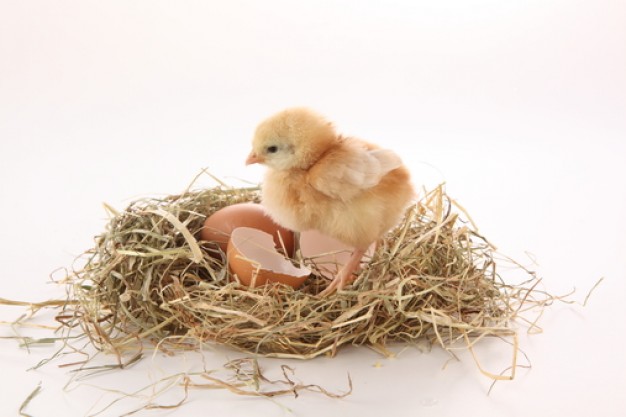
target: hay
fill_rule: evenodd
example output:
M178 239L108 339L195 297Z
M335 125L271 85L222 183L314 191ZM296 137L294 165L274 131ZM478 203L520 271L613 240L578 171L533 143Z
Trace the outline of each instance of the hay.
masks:
M380 242L371 260L352 285L345 290L328 297L317 296L329 281L313 274L299 291L279 283L251 289L239 285L224 265L225 256L214 243L197 240L205 218L220 208L240 202L260 201L257 188L237 189L221 186L216 188L186 192L180 195L139 200L120 213L108 208L112 216L105 232L96 238L96 246L86 253L86 266L67 277L70 300L58 317L66 326L79 326L97 348L120 354L148 341L160 346L188 347L201 342L215 342L249 353L271 357L309 359L323 354L332 355L343 345L366 345L384 353L390 342L413 342L426 339L447 349L460 341L471 350L474 343L486 336L507 337L514 345L517 337L512 323L532 300L534 287L538 281L532 274L524 284L512 285L503 282L496 271L493 247L479 235L463 209L447 196L442 186L428 193L408 210L403 221ZM510 378L487 374L495 379ZM525 319L532 329L534 321Z

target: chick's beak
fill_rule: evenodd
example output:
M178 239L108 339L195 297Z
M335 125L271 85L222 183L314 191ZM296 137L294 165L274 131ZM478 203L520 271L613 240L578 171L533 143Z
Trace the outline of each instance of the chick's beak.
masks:
M262 163L263 161L263 159L258 156L255 152L251 152L247 158L246 161L246 165L249 165L257 163Z

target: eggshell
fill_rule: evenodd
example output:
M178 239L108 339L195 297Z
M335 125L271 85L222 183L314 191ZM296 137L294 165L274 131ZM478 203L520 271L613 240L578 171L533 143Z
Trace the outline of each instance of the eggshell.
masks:
M217 243L223 252L226 252L230 236L233 230L238 227L251 227L272 234L276 247L282 248L283 242L288 256L293 255L295 238L293 231L284 228L274 222L267 214L264 209L260 204L252 203L241 203L225 207L217 211L207 218L200 233L201 240L210 241Z
M313 263L320 274L330 279L334 278L337 274L342 266L347 263L354 250L354 248L339 241L316 230L308 230L300 233L299 245L302 256L309 259ZM376 248L376 243L373 243L368 249L364 255L362 265L366 264L373 254Z
M300 287L311 273L309 269L296 267L275 250L274 243L271 235L255 228L239 227L232 231L227 250L228 265L232 273L236 274L242 283L251 287L263 285L269 282L280 282L296 288Z

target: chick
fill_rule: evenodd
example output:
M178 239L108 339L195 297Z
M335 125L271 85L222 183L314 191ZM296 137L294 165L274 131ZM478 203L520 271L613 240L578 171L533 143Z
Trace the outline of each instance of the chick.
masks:
M369 246L400 221L405 210L415 194L411 184L409 172L395 153L358 139L339 135L331 124L321 116L306 108L290 108L268 118L257 127L246 164L262 163L268 167L262 187L262 203L275 222L294 231L317 230L355 248L349 260L321 295L328 295L352 282L354 273L358 271L363 256Z

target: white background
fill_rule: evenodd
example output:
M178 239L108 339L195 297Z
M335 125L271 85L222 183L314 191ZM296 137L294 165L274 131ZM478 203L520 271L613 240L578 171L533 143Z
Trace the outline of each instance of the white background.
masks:
M263 169L243 165L255 124L270 114L290 105L307 105L329 116L342 132L377 142L401 153L420 187L446 181L448 192L467 208L484 233L504 253L537 270L545 289L557 295L577 288L573 299L581 301L599 277L606 277L586 308L557 304L547 310L542 321L544 334L521 338L522 348L532 360L532 370L519 369L515 381L499 383L488 397L489 380L480 374L468 354L461 354L461 362L451 362L439 349L426 354L413 347L388 360L365 348L344 350L336 357L303 362L261 360L271 374L284 362L296 366L298 378L341 392L348 372L354 380L354 394L338 401L305 392L300 398L252 399L217 391L192 391L190 402L179 410L145 412L149 415L441 416L622 415L625 408L626 362L624 352L626 160L626 2L605 0L479 1L176 1L0 1L0 298L34 301L63 296L62 289L48 283L49 274L89 247L106 222L102 201L122 210L132 198L181 192L202 167L236 185L234 177L259 182ZM12 416L40 380L43 389L26 410L35 416L85 416L94 404L104 405L102 390L86 385L63 391L70 374L55 364L34 372L25 370L55 351L50 347L22 350L14 339L0 339L0 415ZM195 369L197 354L150 361L87 383L135 390L155 376ZM500 371L510 352L486 345L480 350L487 369ZM209 369L239 355L227 349L206 350ZM12 321L24 311L19 307L0 307L0 320ZM107 414L118 415L141 403L130 401ZM1 325L0 336L14 336L11 326Z

